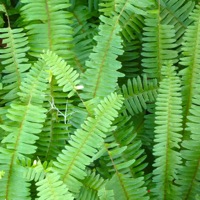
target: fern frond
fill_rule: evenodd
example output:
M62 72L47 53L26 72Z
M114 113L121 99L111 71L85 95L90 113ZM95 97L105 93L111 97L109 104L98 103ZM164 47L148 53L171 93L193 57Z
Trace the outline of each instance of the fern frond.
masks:
M118 57L118 60L122 63L122 67L119 71L123 73L126 76L119 78L119 85L125 84L129 78L133 78L140 74L140 64L141 66L140 59L140 52L142 47L141 42L136 39L134 39L129 42L125 42L124 40L124 53Z
M48 113L44 128L41 134L40 140L38 142L38 154L42 156L41 160L46 159L50 160L56 157L60 151L60 150L64 148L66 141L69 137L69 128L70 124L68 122L69 118L70 118L74 111L67 108L70 106L69 100L67 100L67 97L73 97L74 93L78 94L77 91L79 80L79 74L62 59L57 55L54 52L48 51L41 55L42 59L43 59L50 70L49 71L51 76L49 83L49 87L47 93L46 92L47 97L46 98L47 102L44 106L48 109ZM68 96L65 92L69 92Z
M48 82L47 76L48 78L47 69L45 63L41 60L37 61L31 69L31 70L24 79L22 83L21 82L20 90L21 90L18 94L22 102L28 105L31 104L41 104L44 102L45 96L44 92L47 88L47 80Z
M100 166L98 167L99 173L103 174L104 177L109 178L113 176L117 176L117 187L115 183L111 188L111 185L105 189L114 190L115 198L122 199L139 199L139 197L146 199L145 195L147 190L144 186L144 182L142 180L142 185L135 186L135 181L144 179L144 173L143 171L146 166L145 160L146 156L142 155L145 152L141 148L141 141L137 140L135 131L133 126L133 122L130 117L122 117L117 118L117 123L113 124L118 126L116 130L110 133L105 140L105 144L103 145L102 150L104 148L103 154L100 159ZM123 186L124 183L122 179L121 175L133 181L128 187L132 188L127 191ZM138 196L130 192L130 190L135 191L133 190L138 190L142 193ZM121 196L117 196L120 189Z
M166 25L162 24L159 15L159 10L154 10L156 11L149 11L149 13L145 19L145 24L143 36L143 49L142 56L144 57L142 60L142 66L144 67L143 72L146 73L149 78L157 78L160 82L161 78L161 69L163 65L166 61L170 61L174 64L177 60L177 51L173 49L177 46L175 38L175 34L174 27L171 25Z
M82 185L79 180L83 179L86 175L85 171L85 166L90 164L92 158L103 143L103 139L111 124L115 117L117 117L117 112L120 108L122 103L122 97L116 94L112 94L102 100L101 102L94 111L95 111L95 118L88 117L84 124L74 134L69 141L69 143L58 157L56 162L54 162L55 167L54 167L57 172L61 175L61 178L71 191L77 193Z
M93 49L93 45L95 45L94 36L97 35L97 30L98 32L97 26L96 24L88 22L93 17L92 13L89 12L87 7L82 5L75 7L75 8L72 13L74 17L74 24L73 22L74 33L73 37L74 49L73 49L75 56L75 62L76 66L75 66L80 72L84 72L86 70L85 63Z
M113 190L114 192L114 199L126 200L128 199L133 200L137 199L148 200L149 198L150 197L146 196L147 192L147 190L144 186L143 188L144 182L144 181L142 177L138 178L131 178L127 175L116 173L106 185L106 189L109 190Z
M104 15L109 16L116 13L124 15L121 13L126 11L128 11L127 10L132 12L133 13L139 14L146 15L145 8L146 8L152 5L152 2L147 0L141 1L143 2L139 2L128 0L113 0L115 1L109 0L101 0L100 7L100 11L104 13Z
M90 60L86 64L87 69L82 78L82 82L84 85L84 90L82 96L83 99L91 99L97 97L102 98L114 91L117 85L117 78L122 75L117 70L121 68L121 64L116 60L117 56L122 54L122 49L121 43L122 41L119 35L120 28L116 19L116 18L111 19L101 16L100 18L102 23L99 27L99 35L95 37L97 44L93 49L94 53L90 54Z
M87 175L86 177L82 182L83 185L77 198L75 199L80 200L86 200L90 199L91 200L95 200L99 199L98 196L98 192L105 183L105 181L99 174L95 174L97 173L91 171L87 171Z
M93 49L93 45L95 45L94 36L97 35L98 27L95 23L93 23L87 22L94 16L87 10L89 9L85 6L76 6L72 13L74 17L74 22L73 26L74 30L74 47L75 61L76 65L80 72L84 72L86 70L85 63Z
M124 40L129 42L137 37L139 37L140 39L141 32L143 25L143 15L146 15L146 11L148 7L152 5L152 1L146 1L138 2L127 0L118 0L112 1L102 0L100 4L100 11L104 13L104 15L109 16L111 17L116 16L118 17L119 23L122 29L121 34Z
M24 157L22 159L22 157L18 159L17 162L20 166L23 166L24 170L23 176L28 182L33 181L33 180L37 182L44 179L46 175L46 173L50 171L50 169L52 166L52 162L46 162L46 161L43 163L42 164L40 160L36 160L32 161L30 158Z
M179 72L182 77L182 83L183 87L182 91L183 99L183 107L184 111L183 126L184 130L183 133L184 139L188 139L189 138L189 134L185 128L188 120L187 121L187 116L190 115L190 109L192 105L193 104L192 99L199 91L199 86L198 82L199 78L198 74L200 73L200 61L199 56L200 50L199 46L200 42L200 34L198 30L200 29L200 23L199 25L200 15L200 6L198 5L194 11L190 16L193 21L194 19L194 24L190 25L186 30L185 34L183 38L183 56L182 56L180 64L184 66L185 66L185 68Z
M98 195L100 200L114 200L114 194L113 190L106 190L105 187L103 187L99 190Z
M161 0L160 3L160 15L162 23L162 24L166 24L173 25L175 30L175 37L177 41L177 44L181 45L180 44L182 40L182 37L184 33L186 28L192 23L192 21L189 17L190 12L194 9L194 5L195 5L194 1L181 0L177 1L171 0Z
M42 59L46 62L46 65L50 67L50 69L55 77L57 81L58 85L63 87L63 91L65 92L69 92L68 97L71 97L75 92L76 94L77 86L80 82L78 78L79 76L79 75L71 66L67 65L67 64L63 59L53 52L51 51L45 51L47 52L41 55Z
M6 28L0 28L0 32L1 38L5 47L0 49L0 57L3 68L2 72L4 75L2 79L3 88L4 89L0 92L3 93L3 99L8 102L17 98L17 93L21 84L22 79L24 75L22 74L25 72L31 67L30 63L28 63L28 59L26 58L26 54L29 49L30 48L26 45L28 44L27 38L22 28L16 29L12 29L10 27Z
M156 124L155 131L155 144L153 148L153 153L156 158L154 165L155 168L153 172L153 182L155 183L155 187L152 191L155 196L155 198L168 200L173 199L180 199L180 192L177 186L173 182L177 175L177 171L181 163L181 157L179 151L180 147L181 137L180 131L182 130L181 124L182 120L182 109L181 104L180 81L175 72L175 67L168 63L168 66L164 66L162 72L163 78L160 85L156 102L155 123Z
M152 80L147 80L147 78L144 74L143 79L139 76L138 77L131 80L129 79L127 82L127 84L122 86L122 93L125 99L124 103L126 108L131 115L137 114L147 109L147 102L151 103L156 101L155 100L157 95L157 89L158 87L156 79Z
M7 135L1 142L3 146L0 150L1 167L5 172L5 177L0 182L0 194L2 199L12 199L14 195L16 200L23 199L29 196L28 188L29 184L21 176L23 169L21 166L17 165L17 158L31 155L31 154L35 153L36 149L35 143L38 138L38 134L41 132L43 124L45 120L46 114L46 110L42 106L44 99L44 92L47 87L47 80L45 79L46 73L44 65L41 61L38 61L28 74L21 84L19 96L21 101L12 102L6 114L7 118L5 122L1 127L5 131ZM18 190L14 192L13 188ZM20 186L18 183L20 179Z
M104 171L107 173L111 173L111 174L117 170L119 172L125 174L129 174L133 177L137 177L137 176L141 175L142 171L145 167L146 165L147 164L142 162L145 160L145 156L143 156L144 151L141 148L141 141L140 141L136 138L137 134L137 128L139 127L134 126L134 123L130 117L121 116L117 118L119 119L113 124L118 127L113 132L109 133L102 148L106 154L100 158L101 166L102 169L100 173Z
M38 200L73 200L74 198L70 192L68 190L66 186L60 179L59 175L55 172L53 173L47 173L45 179L42 180L36 183L37 188L38 192L38 196L39 196Z
M183 200L189 199L193 199L197 194L200 194L200 148L199 150L200 142L199 131L200 125L199 120L200 116L200 112L199 108L200 104L199 98L200 100L200 94L196 94L193 98L193 104L191 107L190 111L190 115L188 116L187 129L187 130L191 132L190 139L186 140L183 141L182 145L184 149L180 152L182 156L185 161L185 165L181 168L180 167L179 175L179 179L177 182L180 186L182 197Z
M71 63L73 63L73 54L70 50L72 49L72 36L73 32L70 26L72 22L71 17L73 16L66 10L70 5L68 0L61 0L57 1L51 0L47 1L41 0L32 1L26 0L22 0L23 5L21 9L21 14L24 21L26 25L27 34L29 38L29 43L30 49L29 54L35 57L39 57L43 50L47 50L49 49L56 52L60 56L67 60Z

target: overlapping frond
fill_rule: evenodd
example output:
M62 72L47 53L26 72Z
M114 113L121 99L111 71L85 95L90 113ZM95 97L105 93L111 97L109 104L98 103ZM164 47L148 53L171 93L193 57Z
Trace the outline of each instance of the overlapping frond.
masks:
M194 1L181 0L177 1L171 0L160 0L159 2L160 10L160 14L162 23L165 24L173 25L175 30L175 37L177 41L177 44L181 45L180 44L182 40L182 37L184 33L186 28L190 25L192 21L189 17L190 12L194 9L194 5L195 5Z
M120 173L116 173L110 180L106 185L106 189L109 190L113 189L114 193L114 199L128 200L126 199L134 200L139 199L144 200L148 200L149 198L150 197L146 196L147 192L147 190L144 186L143 188L144 182L143 177L137 178L133 178L126 175ZM114 184L114 188L113 186Z
M7 134L1 142L2 146L0 150L1 167L5 172L5 176L0 182L0 194L2 199L8 199L13 198L13 193L15 193L15 199L21 199L28 198L29 194L28 183L21 176L23 169L22 167L17 165L17 158L20 157L32 155L36 150L35 142L39 138L38 135L41 131L46 115L46 110L42 106L44 99L44 92L47 88L46 69L44 64L42 61L38 61L24 79L21 85L19 94L20 101L13 102L11 103L6 115L7 119L1 127ZM18 182L19 178L21 183L19 186Z
M56 162L54 162L55 170L60 174L61 178L70 190L76 193L80 190L81 184L82 183L78 181L82 179L86 176L85 170L85 166L89 165L92 160L92 158L103 143L103 139L106 133L110 127L112 122L117 115L117 110L119 110L121 106L122 102L122 97L114 93L105 98L100 103L95 110L95 118L88 117L84 124L81 127L81 129L77 129L74 134L69 141L69 143L58 157Z
M76 93L77 86L79 82L78 78L79 74L62 59L54 53L50 51L45 52L47 53L42 54L42 58L47 66L49 70L47 70L49 74L49 85L48 89L46 93L46 101L45 106L48 111L47 117L44 126L42 133L40 135L40 139L38 142L38 149L37 154L40 155L42 160L48 160L55 159L59 153L64 147L68 138L69 140L69 130L70 124L68 121L71 117L71 116L75 111L72 110L70 100L66 97L70 97ZM67 91L70 94L66 94Z
M125 76L120 78L119 80L119 84L120 86L126 82L127 80L127 78L133 78L140 74L140 68L139 68L141 63L140 62L140 57L141 43L137 40L134 39L129 42L124 42L124 53L118 57L118 60L122 63L122 67L119 71L123 73Z
M98 167L99 173L103 174L103 176L108 178L112 177L116 177L113 179L118 182L114 184L112 181L113 178L108 182L109 187L106 186L105 188L114 191L115 198L124 199L138 199L140 198L149 199L144 195L147 194L147 190L144 185L144 182L142 181L141 185L134 185L139 180L141 181L144 177L144 173L143 171L146 166L145 160L146 156L143 155L144 152L141 147L141 142L136 137L136 131L133 125L133 122L130 117L124 117L122 116L118 118L117 123L113 125L118 127L116 130L110 133L109 133L99 154L101 156L100 161L100 166ZM128 179L133 181L129 183L129 189L123 188L123 186ZM132 191L138 190L139 195L138 195ZM113 183L111 185L110 181ZM117 195L120 193L120 196ZM122 175L124 178L123 180Z
M153 153L156 158L154 165L155 168L153 172L153 182L155 183L155 187L152 191L156 198L165 200L176 199L180 199L180 191L176 184L174 184L174 181L177 177L177 171L181 163L181 156L179 151L180 147L181 137L180 131L182 130L182 119L181 94L180 81L178 77L175 72L175 67L170 64L166 65L168 66L163 67L162 72L163 78L160 83L160 87L158 90L158 95L156 100L155 125L155 137L154 142L156 143L153 148Z
M156 97L157 95L157 91L158 87L156 79L151 80L147 80L147 77L144 75L142 79L139 75L137 78L131 79L133 80L128 79L127 84L122 86L122 93L125 99L124 103L126 108L131 115L137 114L147 109L147 105L148 101L150 103L155 102Z
M40 159L39 161L35 160L32 163L32 160L28 158L19 158L17 162L18 162L19 165L23 166L24 170L23 176L28 182L35 180L33 181L37 182L44 179L46 175L46 173L50 171L50 167L52 166L52 162L48 163L46 161L43 163L41 163Z
M1 62L3 69L1 69L1 70L4 75L2 79L2 82L3 90L0 92L3 93L3 97L4 101L8 102L17 98L17 93L19 90L23 76L23 73L28 70L31 66L26 57L27 51L29 50L27 38L22 28L15 29L11 29L10 27L6 28L0 28L0 32L1 38L5 47L0 49L0 56Z
M110 16L117 16L119 21L119 23L122 29L121 33L123 37L126 41L130 41L136 37L140 37L142 28L143 26L143 15L146 15L146 9L154 3L150 1L134 2L136 1L124 0L117 0L113 1L109 0L102 0L100 4L100 8L99 10L105 14L103 15Z
M86 6L77 6L72 12L74 19L73 27L74 29L73 39L74 47L73 51L74 51L75 66L80 72L84 72L86 68L85 63L93 48L94 43L95 45L94 36L97 35L98 28L97 30L97 26L98 27L95 23L89 22L92 18L93 16Z
M105 181L100 175L95 173L96 172L88 171L87 170L87 174L86 178L82 181L83 186L82 186L79 194L77 198L75 199L80 200L89 200L87 199L94 200L98 200L98 193L100 189L101 191L102 186L105 185Z
M69 138L69 129L71 125L72 124L68 122L71 118L74 111L73 111L71 107L70 100L66 99L67 94L62 91L62 87L57 86L57 82L56 82L55 78L52 78L51 83L51 91L48 87L48 89L46 93L46 97L44 107L48 110L47 113L46 122L45 120L44 126L41 133L40 134L40 138L37 142L37 144L38 148L36 153L40 158L43 161L55 160L55 159L66 144L66 142Z
M71 50L72 48L72 36L73 32L71 27L72 21L71 19L72 15L67 10L70 5L68 0L56 0L58 1L50 0L49 1L41 0L32 1L26 0L22 0L23 5L21 9L21 14L23 19L26 26L25 26L29 40L29 44L30 48L29 54L33 56L39 57L43 50L49 49L56 52L60 56L67 60L71 63L73 63L73 54Z
M174 27L171 25L166 25L161 23L161 20L159 14L159 10L154 10L156 11L149 11L149 13L145 19L145 24L143 36L143 49L142 56L144 57L142 60L143 72L146 73L149 78L157 78L160 82L161 78L161 69L164 63L167 61L174 63L177 61L177 51L173 49L177 46L175 38L175 34Z

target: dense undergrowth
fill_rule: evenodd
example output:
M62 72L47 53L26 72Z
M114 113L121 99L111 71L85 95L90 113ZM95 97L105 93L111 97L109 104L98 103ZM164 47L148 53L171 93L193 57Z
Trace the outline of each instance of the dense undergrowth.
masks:
M200 8L198 1L186 0L141 0L33 0L0 0L0 153L0 200L25 200L29 199L50 200L177 200L196 200L200 199L200 53Z

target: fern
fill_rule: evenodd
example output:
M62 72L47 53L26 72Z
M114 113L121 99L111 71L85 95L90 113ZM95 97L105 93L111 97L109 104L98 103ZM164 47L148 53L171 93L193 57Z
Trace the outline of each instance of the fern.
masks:
M175 63L177 60L177 52L173 49L177 46L175 42L175 32L173 28L173 26L169 25L162 24L159 15L159 10L153 10L155 11L150 11L148 16L145 20L145 24L143 36L143 41L144 41L143 45L143 49L142 56L144 56L142 65L145 68L143 69L144 73L146 73L149 78L157 78L160 82L161 78L161 70L162 66L165 62L170 60L171 62Z
M143 179L144 178L140 178L134 179L129 177L129 176L118 173L117 174L113 176L106 186L107 191L108 190L113 187L111 186L114 185L115 185L114 190L115 195L114 198L116 199L118 198L124 200L128 199L132 200L137 199L145 199L143 200L150 199L146 196L145 198L145 195L147 192L145 188L139 188L144 184Z
M82 179L87 175L84 171L86 165L89 165L92 160L91 156L92 157L100 147L103 142L103 139L111 124L111 122L117 115L117 111L120 107L122 103L122 98L116 94L112 94L106 98L99 104L95 110L95 118L88 117L84 124L80 127L83 129L78 129L74 134L69 142L70 145L67 145L63 151L58 157L56 162L54 163L55 167L55 171L56 171L60 174L61 178L71 191L77 193L82 184L78 181Z
M54 76L55 74L57 81L58 85L63 87L63 91L66 92L70 92L68 95L68 97L70 97L76 92L77 88L77 86L79 83L80 82L78 78L79 76L79 74L72 68L63 60L54 53L50 51L47 51L46 53L42 55L42 57L43 59L50 68L50 71L51 69Z
M93 46L95 43L93 39L94 36L97 35L97 25L94 23L88 23L89 20L93 17L92 13L89 12L87 7L80 6L76 6L78 7L75 7L72 13L74 17L74 22L73 26L74 30L74 49L75 59L76 65L80 72L84 72L86 70L85 63L88 57L92 51L93 47Z
M48 174L47 172L46 178L42 180L36 183L36 184L38 187L39 194L38 192L39 197L38 200L65 200L67 199L72 200L74 199L72 195L72 194L69 193L65 185L59 179L59 178L58 174L54 172L55 173Z
M1 0L0 7L0 191L0 199L15 200L47 199L102 200L116 200L163 199L168 200L181 199L188 200L199 199L200 193L199 165L200 161L199 143L199 109L200 105L199 80L199 11L200 7L197 0L142 0L60 0L56 1L34 0Z
M200 143L199 136L199 130L198 132L199 126L199 114L200 116L199 107L200 103L199 102L199 94L196 94L193 98L193 104L190 110L190 114L188 117L189 120L187 124L187 130L191 132L191 134L190 139L183 141L182 145L184 148L181 152L181 154L185 161L186 161L184 166L180 169L179 174L179 178L180 180L176 182L182 186L181 188L182 198L183 199L192 199L198 194L200 194L200 183L199 179L200 165L200 156L199 148L198 148Z
M183 104L184 112L183 125L184 131L183 136L184 134L184 139L188 139L189 137L189 133L185 130L187 122L187 117L190 113L190 109L193 103L192 104L192 99L196 93L198 93L198 74L200 69L199 66L199 47L198 47L200 36L198 32L199 28L199 23L198 23L200 15L199 16L199 11L200 7L198 5L192 14L191 13L191 18L195 21L193 25L189 26L186 32L185 33L183 40L184 40L183 45L183 56L184 56L181 60L180 64L181 64L186 67L184 69L180 71L180 75L182 76L183 88L182 92L183 94Z
M72 62L73 54L70 50L72 47L72 30L69 24L71 24L71 14L65 10L70 6L68 0L50 1L44 1L39 0L32 2L28 0L22 0L23 6L21 10L22 17L26 26L27 34L29 38L29 43L30 49L29 54L35 57L39 57L43 50L49 49L56 52L60 56ZM38 38L42 38L39 41Z
M121 87L121 85L126 83L127 78L133 78L140 74L140 56L141 46L141 42L135 39L134 39L129 42L124 42L124 51L123 55L120 55L118 59L122 64L122 68L119 71L125 75L125 76L120 78L119 80L119 84Z
M102 188L105 184L105 180L98 174L96 176L95 172L88 171L87 174L86 178L82 181L83 186L82 187L78 196L77 199L84 200L91 199L98 199L98 193Z
M7 17L8 23L8 27L6 28L0 28L0 32L2 43L3 46L4 44L4 48L0 49L0 55L1 63L2 65L1 70L4 75L2 81L3 90L0 92L4 95L3 96L4 101L8 102L17 98L17 93L21 84L22 79L24 75L23 75L31 66L26 57L26 54L29 49L30 48L26 45L28 44L27 38L24 32L23 28L13 29L10 26L10 20L6 10L4 6L3 8Z
M45 106L48 110L48 113L46 121L44 125L45 127L42 132L40 136L40 140L38 142L38 150L37 154L42 156L44 160L49 160L52 158L56 158L60 151L64 147L69 136L69 126L68 121L70 117L70 112L69 108L70 104L66 98L66 94L65 92L69 91L71 92L67 95L72 97L73 93L77 93L76 88L79 82L78 77L78 73L74 70L72 68L53 52L48 51L42 55L42 57L49 69L48 71L50 75L49 84L49 89L46 98L46 102ZM60 78L60 71L64 74ZM59 86L56 85L59 84Z
M97 42L97 46L92 50L95 52L90 55L90 61L86 63L87 69L82 78L82 82L84 85L84 92L82 95L82 99L89 99L97 97L102 98L115 90L116 86L117 78L122 75L117 71L121 66L119 62L116 59L118 55L122 54L121 38L118 34L120 30L120 28L117 22L117 19L115 18L112 19L101 16L100 18L102 22L99 28L100 31L99 36L95 37L95 39ZM103 43L101 40L102 36L106 37ZM88 81L89 76L93 78ZM107 73L108 71L109 69L109 73Z
M146 103L149 102L155 102L155 101L157 94L157 82L155 79L151 81L148 81L146 76L143 77L143 83L140 77L138 75L138 77L131 80L129 79L127 83L127 85L123 85L122 88L122 92L125 99L125 104L126 108L131 115L133 115L143 111L147 109L147 107Z
M12 102L8 110L6 115L8 119L1 127L5 132L6 130L7 136L0 142L5 145L0 149L1 167L5 172L5 177L0 181L1 189L1 198L5 199L13 198L13 188L19 188L15 192L15 199L21 199L25 198L29 196L28 188L29 184L23 179L21 179L22 167L18 166L16 162L18 157L28 156L32 154L36 151L36 147L34 144L38 138L37 134L38 135L41 131L43 122L44 122L46 115L45 116L46 110L42 106L44 99L44 92L47 85L45 78L46 74L45 70L45 65L40 61L38 61L29 73L22 83L20 89L22 90L18 94L21 101ZM17 184L19 179L21 180L21 185Z
M161 13L160 14L162 23L165 24L173 25L175 30L175 35L178 45L179 43L179 46L182 41L182 37L184 33L186 28L192 23L192 20L189 18L188 17L190 13L194 8L194 2L192 1L182 0L178 1L168 0L160 0L159 3Z
M176 179L177 171L181 162L181 156L178 150L180 147L181 136L180 131L182 130L181 125L181 104L180 81L175 72L174 66L169 65L163 68L162 72L163 78L161 82L160 81L160 86L156 103L155 122L156 125L155 130L155 145L153 149L154 155L156 157L154 165L155 168L153 172L153 181L155 184L155 188L151 190L155 194L155 198L164 199L180 199L180 192L177 187L173 182L174 179Z

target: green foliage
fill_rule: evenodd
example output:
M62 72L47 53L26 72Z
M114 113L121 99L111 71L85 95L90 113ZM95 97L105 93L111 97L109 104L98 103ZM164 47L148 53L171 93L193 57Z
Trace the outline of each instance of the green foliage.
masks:
M0 5L0 200L27 200L31 199L46 200L146 200L150 199L169 200L190 200L199 199L200 193L200 136L199 132L200 124L200 78L200 34L200 7L196 0L145 0L141 1L131 0L34 0L1 0Z

